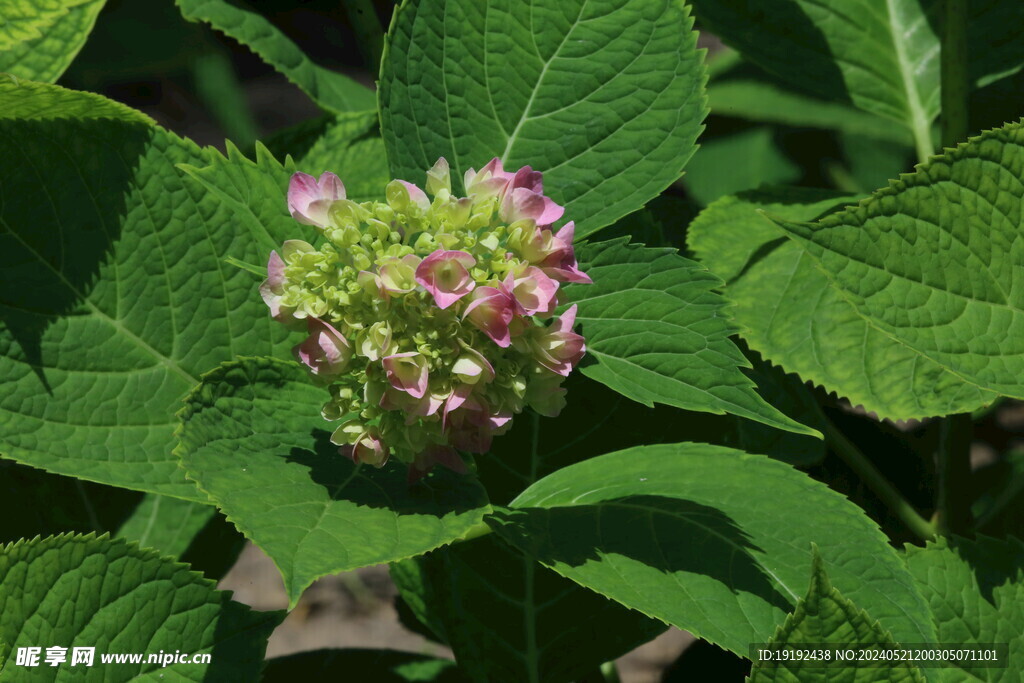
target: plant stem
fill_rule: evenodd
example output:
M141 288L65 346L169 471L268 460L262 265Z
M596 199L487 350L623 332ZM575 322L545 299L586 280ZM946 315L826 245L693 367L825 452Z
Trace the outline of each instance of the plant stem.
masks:
M918 162L922 164L935 154L931 130L931 126L920 122L913 126L913 132Z
M369 68L374 75L378 74L380 69L380 63L384 45L384 35L383 28L375 10L373 0L344 0L343 5L350 22L356 34L359 48L367 62Z
M968 23L967 0L943 0L944 9L941 51L941 86L942 132L941 139L943 147L952 147L966 139L968 134L968 103L969 83L967 67L967 52L968 48L966 32Z
M937 531L943 535L957 534L964 535L970 532L972 520L970 495L967 486L971 477L970 454L970 447L973 434L973 422L970 414L959 414L944 418L940 426L940 440L936 467L937 481L937 499L935 521Z
M936 527L920 515L913 507L858 448L829 420L819 408L819 413L823 421L825 439L830 448L842 458L901 521L917 536L923 540L933 539L936 534Z

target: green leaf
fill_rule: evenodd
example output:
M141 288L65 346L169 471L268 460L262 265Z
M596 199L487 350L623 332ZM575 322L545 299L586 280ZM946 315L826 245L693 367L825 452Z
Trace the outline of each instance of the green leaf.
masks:
M269 634L284 616L282 612L253 612L247 607L231 601L228 594L215 590L215 584L182 565L122 540L91 536L63 535L21 542L0 548L0 639L13 650L24 647L67 647L69 662L56 667L43 665L31 670L33 681L63 680L76 669L69 664L73 647L95 647L95 662L88 680L107 681L154 681L257 680ZM101 653L155 653L162 652L209 653L209 664L183 663L162 667L157 663L101 665ZM26 674L13 661L8 660L6 669Z
M721 282L699 265L678 255L674 249L654 249L626 243L625 238L585 245L578 251L582 267L595 284L567 288L569 302L579 304L577 320L582 322L588 355L598 362L581 368L584 374L649 407L656 403L717 414L729 413L798 433L817 434L814 430L797 423L763 401L753 390L754 383L739 370L751 366L729 338L733 331L724 314L725 300L712 290Z
M235 0L175 0L184 17L189 21L206 23L250 49L301 89L320 106L328 111L339 112L365 110L375 107L375 97L370 89L348 77L315 64L286 36L261 14L245 7Z
M827 274L832 287L868 327L893 344L904 346L914 365L924 364L940 368L950 378L938 386L962 397L975 397L974 402L957 405L958 412L967 412L990 402L993 392L1024 398L1024 283L1016 276L1024 261L1018 237L1021 228L1024 191L1024 125L1012 124L989 132L936 158L854 206L810 224L781 219L775 220ZM933 388L903 384L901 388L923 402L933 400ZM916 380L921 369L911 372Z
M938 642L968 644L1009 643L1009 668L970 667L962 662L948 680L993 681L1009 682L1024 680L1020 667L1015 664L1024 660L1024 612L1019 608L1024 600L1024 576L1020 573L1024 562L1024 544L1014 539L1002 541L980 536L976 541L942 539L923 548L906 546L905 562L930 608L938 634Z
M222 262L229 256L248 263L264 263L268 252L242 232L230 210L182 175L176 164L203 166L216 162L216 154L133 117L105 118L127 108L110 103L95 114L104 118L50 120L40 117L87 109L101 99L51 86L0 84L0 111L36 117L31 119L0 118L0 197L0 269L13 285L0 293L0 413L5 424L0 451L22 463L83 479L205 502L205 498L184 477L172 455L174 414L201 372L241 353L280 354L289 347L286 331L271 321L251 275ZM274 242L303 235L295 221Z
M934 0L779 0L694 0L695 11L707 27L753 62L798 87L835 100L848 101L865 110L907 125L931 152L930 127L939 110L939 39L928 15L939 4Z
M403 596L413 594L408 602L419 620L432 625L439 620L446 643L452 648L459 666L474 680L521 681L575 681L604 662L615 659L664 631L665 625L584 588L548 570L491 534L471 541L435 550L428 555L401 563L391 571ZM419 570L403 571L403 565L416 564Z
M415 556L457 539L481 520L488 507L484 490L473 477L437 470L417 486L407 485L405 468L394 462L382 470L356 465L339 454L329 437L335 426L320 417L320 410L328 395L325 389L313 385L301 365L270 359L249 359L225 364L204 377L203 383L188 397L181 418L179 456L186 472L247 538L259 545L280 568L292 607L308 584L324 575Z
M378 683L460 683L467 680L451 660L435 658L417 654L388 650L350 649L323 649L269 659L262 679L263 683L292 683L297 680L301 681L348 680Z
M688 166L689 172L682 181L690 196L700 204L706 205L723 196L758 187L763 184L784 184L800 179L801 169L784 154L775 141L773 128L762 126L702 141L702 145Z
M21 42L41 38L45 30L58 18L68 13L69 0L9 0L4 4L3 13L0 17L0 49L6 50Z
M820 557L815 552L810 587L783 625L779 627L769 644L783 648L790 646L800 648L812 643L841 648L897 647L891 634L861 609L832 586ZM869 666L859 666L857 662L830 660L831 666L823 666L821 661L807 661L795 659L769 663L755 662L748 680L752 683L827 683L841 676L843 681L851 683L875 683L883 678L894 683L908 681L924 683L925 679L917 668L907 661L891 663L880 669L877 663L868 662Z
M958 376L887 335L857 313L856 309L829 283L829 278L797 244L784 238L776 226L761 213L793 220L810 220L852 202L854 196L806 190L780 189L744 193L712 204L691 225L688 244L701 262L727 281L725 297L734 304L728 310L748 344L768 360L884 418L907 419L969 411L994 399L996 395L964 383Z
M0 38L0 72L10 73L17 77L37 81L54 82L61 76L81 49L89 35L98 15L107 0L66 0L60 4L64 6L65 12L52 15L46 14L39 23L33 25L34 31L20 31L21 39L4 45L5 40ZM4 5L4 14L9 13L11 2ZM37 9L49 3L33 3ZM4 26L0 23L0 36L4 34ZM17 2L18 5L29 6L27 2Z
M577 237L583 237L642 207L678 178L693 152L705 113L704 70L688 10L679 0L446 0L405 1L397 11L389 34L380 81L382 129L393 175L418 183L439 157L446 157L457 179L470 167L479 168L496 156L511 170L527 164L545 173L545 191L566 209L566 218L576 221Z
M46 84L0 77L0 120L17 119L49 120L66 118L87 119L116 119L126 122L146 124L156 124L150 117L125 105L92 93L80 92Z
M506 505L530 485L558 469L589 458L642 443L676 443L683 440L710 441L723 444L737 427L729 416L710 416L705 413L689 412L662 405L646 407L579 373L571 373L563 385L567 390L567 403L557 419L550 419L528 412L516 418L509 432L495 439L489 452L475 459L478 473L492 503Z
M904 566L874 522L848 500L795 469L766 457L703 444L676 444L627 449L588 460L557 471L530 487L512 503L512 510L489 518L497 533L559 573L595 591L746 657L750 642L766 642L797 601L811 568L811 543L817 543L838 589L877 618L900 642L933 642L934 632L925 606Z
M725 116L802 128L806 127L840 131L851 134L903 144L914 144L909 132L905 127L896 125L890 120L866 113L842 104L820 100L781 88L771 83L750 79L731 79L710 84L707 91L711 113L720 116Z
M248 235L251 240L258 245L259 262L264 264L271 250L280 249L281 237L303 233L312 237L316 233L300 227L287 211L287 187L293 170L281 164L260 144L256 143L256 161L249 160L229 141L226 146L227 156L211 153L207 159L210 164L201 168L187 164L178 164L179 168L204 189L212 200L232 213L239 233Z
M856 134L842 132L839 136L839 143L844 155L848 169L848 180L850 188L842 188L861 194L865 194L876 188L887 184L889 179L896 178L911 166L912 149L907 146L879 139L866 137Z
M694 0L695 11L706 27L741 52L748 59L795 86L835 100L848 101L866 111L901 122L914 132L921 158L932 152L931 125L940 110L940 0L700 0ZM1024 63L1024 52L1019 37L1024 29L1024 10L1019 3L997 0L977 0L969 3L968 42L971 46L969 70L973 82L980 86L1019 70Z
M0 543L14 542L20 539L54 535L66 532L89 533L111 533L192 565L193 570L201 571L209 578L220 578L234 562L245 540L211 505L111 487L53 474L8 461L0 461Z
M385 186L391 179L383 142L380 136L376 110L338 116L334 121L301 157L298 163L299 169L317 176L324 171L332 171L342 179L349 199L359 202L383 199Z
M761 453L795 466L808 467L818 464L826 456L828 448L822 439L773 428L762 423L736 418L732 438L721 445L733 446L748 453ZM811 389L797 376L787 374L780 368L755 357L752 361L754 367L747 373L757 386L758 393L770 404L802 424L823 433L825 428L817 401ZM688 440L698 440L689 435Z
M218 514L213 506L152 494L145 494L129 515L119 526L116 535L131 541L137 541L141 547L158 549L161 555L174 557L193 565L194 570L212 574L196 564L222 567L226 570L234 562L244 543L241 535L227 533L233 530ZM212 536L220 540L219 547L207 545L208 556L202 555L197 537L203 534L205 529L207 536ZM222 553L224 557L215 557L218 551Z

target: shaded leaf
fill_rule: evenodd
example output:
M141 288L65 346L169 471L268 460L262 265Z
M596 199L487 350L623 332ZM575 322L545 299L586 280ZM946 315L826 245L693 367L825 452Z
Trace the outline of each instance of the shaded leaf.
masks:
M383 199L385 186L391 179L383 142L380 136L376 110L338 116L335 120L300 158L298 164L299 169L318 176L324 171L332 171L344 181L348 199L359 202Z
M66 532L110 534L156 550L163 556L176 558L191 565L193 570L203 572L208 578L219 579L235 561L245 540L211 505L111 487L53 474L8 461L0 461L0 543L13 542L23 538L55 535Z
M915 132L920 156L931 152L931 125L940 110L940 21L942 1L933 0L694 0L695 11L708 28L752 61L795 86L835 100L848 101L862 109L900 122ZM1024 63L1024 49L1019 38L1024 27L1024 5L1000 0L974 0L968 4L969 75L974 85L983 86L1019 70Z
M0 293L0 378L5 386L0 405L6 423L2 448L6 456L36 467L84 479L204 502L205 498L184 477L172 455L174 413L200 373L243 352L277 354L289 348L286 331L271 320L250 274L223 263L228 256L249 263L264 263L268 252L239 228L235 216L215 197L182 176L176 164L203 166L216 162L217 154L139 120L126 108L110 103L96 109L92 119L45 118L88 109L102 99L51 86L0 84L0 110L36 118L0 119L0 153L7 161L0 170L0 269L11 284ZM286 234L276 236L275 242L305 234L293 221ZM105 118L123 110L122 118Z
M950 680L995 681L1022 681L1021 668L1013 664L1024 659L1024 614L1020 609L1024 596L1024 544L1015 539L1003 541L980 536L976 541L942 539L923 548L907 545L905 556L906 563L929 607L936 626L939 643L984 644L1009 643L1009 667L991 668L969 666L969 662L959 663L956 669L948 671Z
M841 131L850 134L902 144L912 144L912 138L906 128L884 118L863 112L850 106L809 97L780 87L771 83L749 79L731 79L712 83L708 87L709 106L712 114L796 127L807 127Z
M3 194L0 266L20 286L6 289L0 309L0 374L6 385L0 408L9 417L3 452L13 459L51 471L95 481L204 501L172 459L174 412L200 372L243 351L275 353L287 348L284 331L276 328L256 294L252 276L221 263L226 256L259 263L267 254L237 229L229 214L208 196L183 181L175 163L206 164L214 154L128 115L126 119L0 119L0 145L8 162L0 173L0 190ZM54 117L69 109L86 108L97 99L50 86L21 87L0 85L0 102L10 102L21 115L46 116L48 103L72 102L48 113ZM41 220L52 228L39 231Z
M688 166L688 172L682 181L688 192L699 204L706 205L722 196L758 187L764 184L784 184L797 180L801 175L801 169L785 155L775 142L772 128L762 126L702 141L700 148Z
M578 238L591 233L638 209L677 179L693 151L705 114L704 69L687 7L675 0L532 0L526 3L507 0L426 0L402 3L392 23L380 81L382 129L393 175L419 184L438 157L446 157L458 181L469 167L479 168L497 156L511 169L528 164L545 173L545 191L566 208L566 219L576 220Z
M563 469L538 482L513 501L511 510L488 518L496 532L559 573L595 591L745 656L751 642L765 642L795 605L811 567L811 542L817 544L838 589L877 618L901 642L932 642L935 636L925 605L904 567L874 522L848 500L788 465L760 456L703 444L681 444L633 448L594 458Z
M262 15L243 6L235 0L175 0L184 17L190 21L208 23L214 28L249 48L301 89L322 108L335 112L358 111L373 108L376 100L372 90L346 76L315 64L286 36Z
M406 484L406 468L395 461L381 469L357 465L341 455L328 438L336 426L320 418L320 409L329 396L323 388L312 385L301 365L270 359L248 359L225 364L209 374L187 399L181 418L179 454L184 470L239 529L271 557L281 572L292 607L309 584L320 576L414 556L458 539L483 517L488 508L485 491L473 477L438 469L416 486Z
M535 562L493 535L487 536L433 551L427 555L400 563L391 574L419 620L437 628L453 651L461 669L473 680L502 681L575 681L604 662L615 659L664 631L666 626L567 580ZM404 569L409 564L417 564L417 569Z

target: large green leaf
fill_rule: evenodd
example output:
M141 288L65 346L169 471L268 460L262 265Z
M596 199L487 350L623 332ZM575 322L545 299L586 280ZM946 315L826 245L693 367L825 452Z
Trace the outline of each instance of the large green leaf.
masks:
M324 109L336 112L367 110L374 107L375 99L372 90L344 75L315 64L286 36L262 15L234 0L175 0L184 17L190 21L207 23L219 31L248 47L302 90Z
M0 84L0 112L25 118L0 118L0 229L0 270L4 275L0 304L0 377L4 385L0 408L4 426L1 449L8 457L33 466L94 481L206 502L171 457L175 410L200 373L240 353L278 354L287 350L286 332L270 320L250 274L222 263L227 256L251 263L265 263L268 248L252 240L218 198L183 177L176 164L208 165L219 156L128 114L116 119L107 117L129 109L117 105L91 106L104 100L51 86ZM274 241L307 234L296 222ZM87 115L92 106L95 118L59 118L71 112Z
M528 164L545 174L545 191L566 208L566 219L575 220L580 238L641 207L677 179L693 151L706 112L703 65L688 10L680 0L408 0L397 10L389 35L380 83L382 129L394 175L417 183L440 156L446 158L458 177L470 167L479 168L496 156L512 169Z
M182 414L178 453L185 471L238 528L269 555L281 571L292 606L314 579L329 574L415 556L462 537L488 510L485 492L473 477L437 470L415 487L407 484L406 469L395 462L381 470L357 465L341 455L329 439L335 426L320 417L320 409L328 396L326 390L311 383L300 365L272 359L250 359L226 364L205 376L202 384L188 397Z
M40 17L41 21L32 27L36 30L18 32L22 39L6 45L4 39L0 37L0 72L10 73L17 77L37 81L54 82L62 75L84 44L106 0L66 0L57 4L64 5L64 12ZM3 14L9 13L11 4L27 7L32 6L27 2L19 2L4 3ZM46 7L49 3L32 3L38 9ZM0 35L5 34L4 25L0 23Z
M161 681L257 680L269 634L284 616L281 612L255 612L229 599L229 595L215 590L215 584L180 564L121 540L71 534L20 542L0 548L0 639L14 651L20 647L42 647L44 658L47 647L66 647L68 661L58 666L19 667L11 657L6 664L3 679L41 681L68 680L79 670L88 670L89 681ZM118 653L160 653L210 654L210 663L150 664L101 664L100 655ZM88 669L82 664L71 666L71 654L74 647L95 647L94 665Z
M815 554L809 590L769 642L771 647L802 649L809 644L834 649L884 648L898 646L890 634L867 613L845 597L831 584L820 557ZM827 683L840 677L846 683L874 683L882 679L896 683L925 681L919 670L908 661L887 663L839 660L803 659L794 658L780 661L756 661L748 681L755 683Z
M939 41L928 15L939 3L932 0L694 0L695 10L708 27L752 61L793 84L831 99L850 101L861 109L905 123L920 141L930 140L930 126L939 110ZM921 152L931 151L929 142Z
M588 354L598 362L581 368L584 374L645 405L652 406L656 402L681 408L718 414L729 413L798 433L817 434L814 430L797 423L763 401L754 391L754 383L739 370L751 366L728 336L734 331L724 314L725 300L713 290L721 281L699 265L678 255L674 249L654 249L628 243L624 238L585 245L578 251L582 267L595 283L567 288L568 300L579 305L577 320L582 322Z
M939 70L942 0L694 0L695 11L707 27L743 53L747 58L794 85L835 100L850 101L862 109L900 122L913 130L921 156L932 151L930 127L940 109L940 77ZM1019 38L1024 28L1024 5L1000 0L974 0L968 4L969 71L972 82L981 86L1019 70L1024 63L1024 49Z
M512 503L512 510L490 517L496 532L562 575L633 608L677 626L745 657L751 642L766 642L796 603L811 570L811 543L816 543L837 587L858 605L867 610L901 642L933 642L935 633L924 603L902 563L876 525L853 503L792 467L768 458L699 443L632 448L591 459L557 471L530 487Z
M1024 263L1024 240L1020 239L1024 218L1024 125L1012 124L984 134L936 158L854 206L810 224L780 219L776 221L826 273L839 299L849 305L865 324L893 344L903 345L914 366L936 366L947 375L939 386L962 384L956 397L975 397L974 409L991 399L991 392L1024 398L1024 281L1017 276ZM923 402L932 399L932 388L915 384L901 386ZM916 381L921 370L916 369L909 373Z
M421 621L432 624L440 621L445 642L451 647L460 666L473 680L515 683L527 681L553 683L576 680L604 662L615 659L665 630L665 625L597 594L539 565L492 534L488 536L436 550L423 557L400 563L391 570L403 596L413 592L416 598L408 601ZM418 564L417 571L407 569L410 563Z
M546 569L492 535L432 551L425 556L391 565L391 575L414 616L453 650L460 665L475 680L514 681L568 681L664 630L663 625L602 597ZM505 503L538 479L559 468L618 447L627 447L642 439L651 442L692 437L694 423L709 423L708 417L687 414L672 408L648 409L574 372L566 381L568 403L556 421L529 412L515 419L511 432L496 439L488 454L476 458L477 469L491 499Z
M907 546L905 558L908 568L929 605L941 643L970 645L1009 643L1009 661L999 668L973 667L961 662L948 676L949 681L986 681L1015 682L1024 680L1024 673L1019 664L1024 658L1024 612L1020 609L1024 599L1024 544L1014 538L1004 542L980 536L975 542L957 538L953 542L943 539L924 548Z
M996 395L963 382L957 375L878 329L829 283L829 278L797 244L787 239L761 212L794 220L810 220L850 203L855 197L815 191L779 189L746 193L711 204L691 225L688 244L701 262L726 281L725 295L734 305L728 309L745 340L766 359L885 418L907 419L969 411L992 400Z
M711 82L708 88L708 100L712 114L796 127L806 127L833 130L884 140L891 143L912 144L912 139L907 129L887 119L861 111L844 104L812 98L767 82L745 78Z

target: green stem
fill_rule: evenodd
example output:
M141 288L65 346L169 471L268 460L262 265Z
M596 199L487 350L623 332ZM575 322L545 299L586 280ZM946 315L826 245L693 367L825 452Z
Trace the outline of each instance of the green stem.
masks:
M374 8L373 0L344 0L343 6L356 35L359 48L367 62L369 68L373 74L378 74L380 69L380 63L384 45L384 33L383 28Z
M970 414L959 414L944 418L940 426L940 440L937 461L937 499L935 521L937 531L943 535L957 534L964 535L970 532L972 522L971 503L968 488L971 474L970 457L970 449L973 433L973 422Z
M936 532L935 526L922 517L865 455L829 420L819 408L819 412L824 424L824 433L827 444L868 486L899 519L917 536L923 540L934 539Z
M914 130L915 146L919 164L925 162L936 153L933 147L932 139L930 131L926 127L917 126Z
M966 139L968 132L968 98L969 88L967 52L968 48L966 32L968 23L967 0L944 0L943 33L941 49L941 71L942 145L946 147L952 147Z

